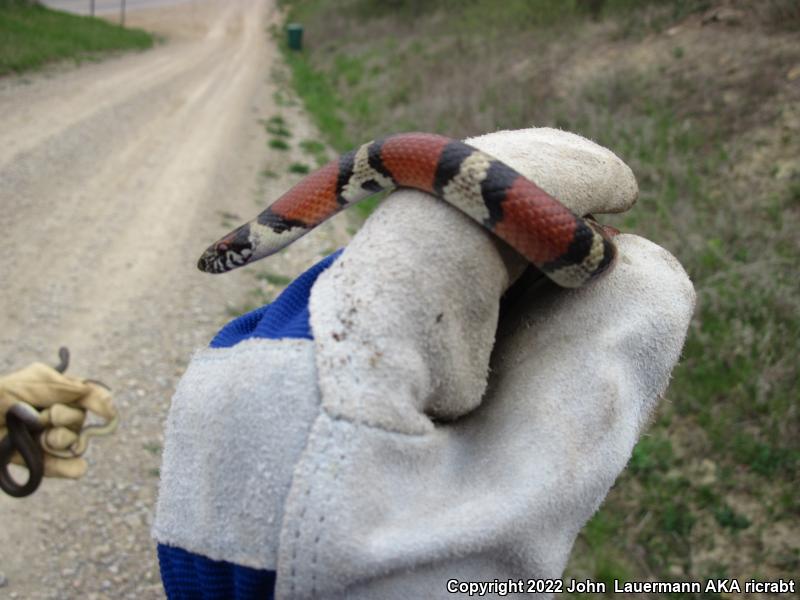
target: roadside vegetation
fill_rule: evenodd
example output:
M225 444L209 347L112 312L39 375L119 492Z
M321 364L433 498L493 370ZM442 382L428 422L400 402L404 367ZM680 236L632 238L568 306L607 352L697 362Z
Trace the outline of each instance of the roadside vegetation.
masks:
M614 226L650 238L675 254L691 275L699 295L683 358L652 427L636 447L629 465L603 506L580 535L565 578L679 581L713 578L770 579L795 577L800 567L800 503L797 492L800 467L800 302L797 267L800 257L800 8L794 0L767 0L760 2L697 0L591 2L456 0L283 0L287 20L305 25L305 48L300 52L284 51L295 89L329 144L339 152L390 132L417 130L464 137L504 128L555 126L580 133L612 149L631 166L641 186L639 203L629 214L607 220ZM721 598L713 592L698 597Z
M279 89L274 98L277 112L257 121L266 135L266 148L264 162L254 195L254 202L259 211L316 168L327 163L331 157L329 145L318 139L312 139L307 135L317 135L312 126L304 135L303 127L292 129L290 123L296 125L292 115L300 110L288 81L288 73L284 65L273 65L271 76ZM227 307L226 317L237 317L254 310L274 300L291 281L291 277L263 266L257 266L251 271L254 285L242 302ZM220 226L224 229L232 229L243 222L242 216L219 210ZM337 247L321 247L319 254L320 258L335 251Z
M0 76L12 73L19 73L40 67L47 63L58 60L73 60L77 62L94 59L102 53L120 50L143 50L152 46L155 40L149 33L135 29L126 29L97 18L78 16L59 11L49 9L37 3L23 0L0 0Z

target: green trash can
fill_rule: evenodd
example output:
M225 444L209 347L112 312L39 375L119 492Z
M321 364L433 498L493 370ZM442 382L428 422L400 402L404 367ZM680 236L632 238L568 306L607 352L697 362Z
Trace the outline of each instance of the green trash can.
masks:
M302 45L303 25L296 23L287 24L288 43L289 49L298 51L302 49Z

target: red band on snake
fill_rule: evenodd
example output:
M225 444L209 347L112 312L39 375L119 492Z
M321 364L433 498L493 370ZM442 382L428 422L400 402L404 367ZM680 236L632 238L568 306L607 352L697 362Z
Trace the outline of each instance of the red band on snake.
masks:
M514 248L556 283L564 287L579 287L612 266L616 253L615 245L600 225L576 215L535 184L504 163L465 143L435 134L402 133L364 144L306 177L250 222L241 226L208 248L198 263L200 270L211 273L226 272L277 252L344 208L382 190L397 187L409 187L435 195L463 212Z

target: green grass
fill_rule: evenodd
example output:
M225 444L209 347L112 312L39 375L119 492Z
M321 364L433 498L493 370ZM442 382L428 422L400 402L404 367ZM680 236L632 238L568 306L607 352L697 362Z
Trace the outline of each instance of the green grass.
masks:
M291 283L291 278L285 276L280 274L268 272L263 272L256 275L257 279L264 281L271 285L279 287L284 287L290 283Z
M135 29L126 29L96 18L77 16L49 9L37 4L32 4L18 0L0 0L0 75L19 73L40 67L48 62L67 59L79 61L96 57L101 53L117 50L143 50L151 47L155 41L149 33Z
M352 144L346 135L344 124L339 115L339 103L332 85L324 74L313 67L308 61L304 52L292 52L284 45L284 56L292 72L292 82L306 109L311 116L315 124L334 148L340 151L346 151Z
M282 151L287 151L290 147L288 143L284 139L280 138L274 138L269 140L268 145L270 148Z
M295 162L291 164L288 168L289 172L294 174L305 175L310 172L310 168L307 164Z
M800 371L800 299L797 292L800 216L800 133L783 99L791 98L785 73L800 61L800 49L783 31L799 29L800 13L795 3L779 0L761 3L746 28L716 28L713 46L703 36L675 41L665 32L711 4L702 0L647 2L608 0L600 11L601 26L577 2L511 0L502 4L487 0L456 3L452 0L346 0L333 6L320 0L284 0L290 19L305 23L307 44L303 52L285 52L295 89L328 143L341 152L392 131L425 130L463 137L503 128L553 125L579 133L612 149L631 166L640 184L639 204L627 214L607 219L615 226L651 239L671 251L690 273L699 298L684 352L656 421L635 448L629 464L602 508L581 532L565 577L674 580L762 573L787 578L800 568L798 536L788 536L788 550L770 542L800 517L797 487L800 464L800 414L796 408ZM741 35L756 35L762 27L782 42L762 45L742 55ZM727 70L703 68L723 59L732 61ZM599 49L617 58L603 64ZM722 91L735 93L735 101L725 102Z
M303 150L309 154L314 155L324 152L326 148L323 143L315 140L304 140L299 144Z
M304 140L300 142L300 148L307 154L314 158L317 166L322 166L328 162L327 149L325 144L316 140Z
M270 134L279 137L291 137L291 133L288 129L285 121L282 116L276 115L265 121L262 121L266 131Z
M143 448L149 453L155 455L159 455L162 451L162 447L160 443L156 442L148 442L143 445Z
M792 222L793 187L762 180L757 192L737 189L725 175L748 151L729 130L724 114L718 120L693 115L692 98L660 97L647 90L658 89L650 74L621 73L596 77L575 102L584 110L571 120L561 115L559 124L584 133L616 151L632 165L642 187L638 207L616 224L659 242L674 252L690 273L698 293L698 307L683 354L657 422L637 446L626 470L597 518L624 520L638 533L625 543L629 551L618 555L622 568L666 577L675 570L697 578L708 575L713 565L689 561L693 548L731 547L730 560L741 561L732 550L748 557L754 567L787 568L774 556L767 556L757 541L773 524L797 514L797 502L778 501L795 485L800 458L797 439L791 432L800 426L795 409L798 344L800 313L791 290L798 249L787 243ZM579 544L572 565L594 562L598 571L618 544L611 535L597 552L597 544ZM739 512L726 500L743 493L766 506L751 517ZM717 474L711 482L701 482L693 474L704 458ZM643 566L632 564L625 558L640 547L646 555ZM759 201L761 185L776 191ZM797 568L797 554L787 564Z

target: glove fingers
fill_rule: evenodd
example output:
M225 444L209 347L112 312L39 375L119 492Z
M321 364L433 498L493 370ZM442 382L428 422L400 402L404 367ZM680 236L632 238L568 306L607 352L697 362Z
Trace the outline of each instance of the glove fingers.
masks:
M64 459L45 455L44 467L44 476L71 479L78 479L84 476L88 468L88 464L84 458L74 458Z
M42 363L34 363L9 375L0 378L0 387L7 397L30 404L38 408L46 408L56 403L69 404L81 397L87 392L87 386L83 381L60 373L51 367Z
M315 423L302 462L294 471L279 548L295 568L294 555L305 557L315 572L341 573L341 564L354 565L364 580L376 572L399 572L441 564L448 577L460 571L454 565L466 565L461 572L474 574L473 565L490 565L497 577L517 577L525 570L519 565L536 565L538 577L559 577L576 534L600 504L628 457L678 358L693 309L694 295L691 283L675 259L659 247L636 236L618 236L620 261L609 275L578 291L538 290L509 315L494 352L488 393L478 408L467 415L411 437L334 418L324 411Z
M430 417L453 419L472 411L480 402L484 391L497 322L499 297L525 266L525 261L464 214L420 192L399 190L380 206L330 269L321 275L312 292L310 305L323 405L334 415L400 432L419 433L433 429ZM612 153L580 137L554 130L528 130L492 134L468 140L555 192L557 197L576 212L624 210L636 200L637 187L630 169Z
M575 134L549 128L536 128L523 130L497 132L465 140L469 144L501 160L534 182L577 214L624 212L632 207L638 196L638 187L631 169L611 151Z
M421 192L401 189L384 202L365 224L340 257L318 280L311 292L310 307L322 399L327 410L340 417L404 433L420 433L433 429L429 414L452 417L472 410L479 402L486 384L487 369L497 323L498 299L511 280L510 272L520 265L506 263L496 240L466 216Z
M44 435L48 447L54 450L67 450L74 445L86 418L86 410L91 410L107 420L115 415L110 393L100 386L63 374L43 363L34 363L18 371L0 378L0 439L6 435L5 418L6 410L16 402L24 402L40 410L40 422L48 427ZM44 453L44 476L77 479L84 475L88 466L84 458L60 458ZM16 453L11 461L17 464L23 464L21 457Z
M74 430L63 427L54 427L56 428L48 429L44 434L48 447L57 450L65 450L67 449L78 440L78 435Z
M88 468L88 464L84 458L71 458L67 459L55 457L45 454L44 457L44 476L73 479L81 478L86 472ZM14 453L11 459L11 463L24 467L25 465L19 453Z
M96 414L106 420L110 420L117 415L117 413L112 401L112 394L107 388L92 382L86 382L86 394L79 400L78 405L86 410Z
M695 297L691 281L673 256L653 243L630 234L617 237L620 254L617 267L606 277L585 288L567 292L550 288L533 290L527 302L520 300L501 324L492 369L491 394L476 416L473 445L475 451L493 454L500 463L525 461L558 472L567 472L585 484L610 485L627 460L631 450L668 383L671 371L678 360L693 310Z
M50 408L43 411L43 415L48 423L52 427L67 427L74 430L78 430L82 427L86 414L83 410L71 406L67 406L63 404L53 404Z

